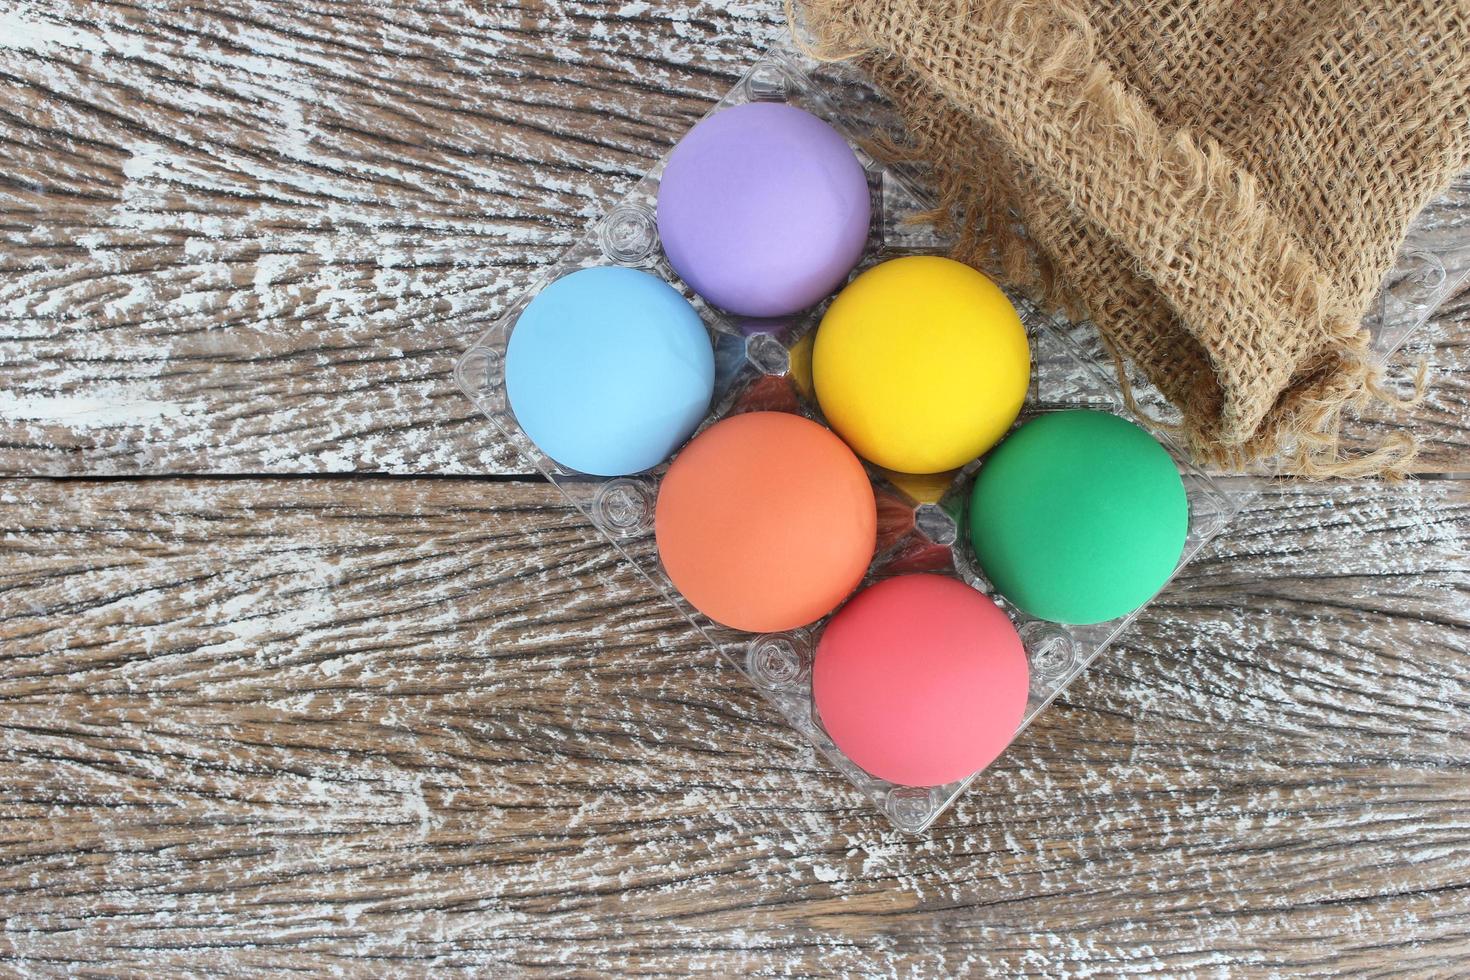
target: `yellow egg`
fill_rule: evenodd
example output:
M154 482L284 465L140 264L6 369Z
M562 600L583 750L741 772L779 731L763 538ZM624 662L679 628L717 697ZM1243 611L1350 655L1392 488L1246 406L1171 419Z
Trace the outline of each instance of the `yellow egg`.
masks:
M996 445L1018 416L1029 383L1030 357L1024 327L1007 297L988 277L959 262L936 256L912 256L887 261L863 273L839 293L824 316L817 331L812 364L814 391L829 423L859 455L883 467L904 473L929 474L957 468Z

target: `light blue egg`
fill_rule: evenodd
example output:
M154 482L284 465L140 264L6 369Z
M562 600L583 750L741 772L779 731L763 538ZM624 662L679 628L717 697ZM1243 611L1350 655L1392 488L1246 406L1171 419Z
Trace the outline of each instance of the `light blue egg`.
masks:
M644 471L668 459L688 438L709 410L714 384L714 359L709 336L694 307L669 284L644 272L620 267L598 267L579 270L557 280L541 291L521 313L509 340L505 372L508 398L518 423L539 449L562 466L593 475L614 476Z

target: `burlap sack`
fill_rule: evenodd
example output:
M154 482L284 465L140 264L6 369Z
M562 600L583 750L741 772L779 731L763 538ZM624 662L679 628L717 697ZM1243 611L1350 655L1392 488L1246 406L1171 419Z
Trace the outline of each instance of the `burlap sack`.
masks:
M1307 475L1398 474L1414 448L1407 434L1357 458L1344 458L1336 438L1343 412L1382 396L1360 321L1394 259L1413 215L1470 161L1470 0L805 0L805 23L823 57L857 57L894 99L908 123L908 153L931 164L959 241L956 256L995 273L1047 305L1094 321L1111 351L1135 364L1181 412L1180 432L1198 459L1231 468L1278 454L1289 471Z

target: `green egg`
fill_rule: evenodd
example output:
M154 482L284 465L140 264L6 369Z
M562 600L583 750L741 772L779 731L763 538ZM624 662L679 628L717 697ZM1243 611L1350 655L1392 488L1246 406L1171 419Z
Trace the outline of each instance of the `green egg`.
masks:
M1120 417L1103 412L1078 410L1041 415L1015 431L982 462L971 494L968 531L979 565L997 590L1022 611L1037 618L1073 625L1098 623L1124 616L1144 604L1162 587L1179 563L1188 530L1188 501L1182 480L1170 454L1143 429Z

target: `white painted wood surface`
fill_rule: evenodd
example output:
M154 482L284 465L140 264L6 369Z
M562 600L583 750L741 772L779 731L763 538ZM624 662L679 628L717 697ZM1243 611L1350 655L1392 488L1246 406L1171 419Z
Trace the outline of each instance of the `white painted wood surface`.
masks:
M901 837L656 599L545 485L454 480L279 479L196 481L8 481L0 492L4 656L0 660L0 960L23 972L285 969L379 975L453 966L486 973L790 975L1157 972L1168 975L1450 972L1470 951L1470 747L1464 715L1470 700L1470 500L1458 480L1312 490L1275 486L1149 610L1127 640L1046 713L928 836Z
M1412 347L1437 369L1434 395L1410 417L1426 443L1422 480L1400 487L1274 485L933 831L920 840L898 836L679 623L546 485L519 479L449 382L449 364L473 334L730 83L783 22L776 2L483 4L0 2L0 216L0 732L0 965L20 975L277 971L377 976L446 970L485 975L735 975L1457 974L1470 950L1470 500L1468 300L1454 301Z
M12 95L0 119L6 166L0 196L6 246L0 253L0 364L0 473L90 474L387 472L468 474L525 472L524 465L489 436L449 378L453 359L555 255L674 142L785 27L777 0L608 4L576 0L534 5L250 2L219 9L166 1L137 5L76 0L0 4L0 75ZM1453 319L1438 322L1420 338L1441 376L1428 403L1406 417L1425 441L1424 472L1442 472L1465 448L1465 349ZM1382 423L1367 423L1358 434L1371 439Z
M253 2L229 8L60 2L7 4L0 16L0 72L11 95L0 122L7 163L0 201L7 229L0 306L8 327L0 351L9 382L0 397L0 465L12 472L499 472L521 468L497 457L450 378L451 362L513 295L720 96L782 25L777 3L513 5Z

